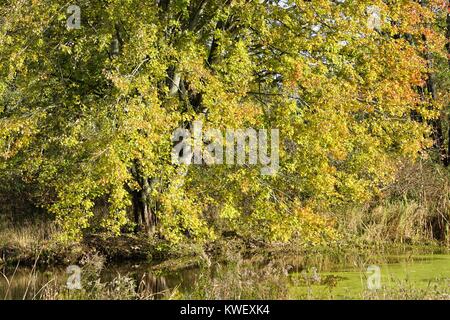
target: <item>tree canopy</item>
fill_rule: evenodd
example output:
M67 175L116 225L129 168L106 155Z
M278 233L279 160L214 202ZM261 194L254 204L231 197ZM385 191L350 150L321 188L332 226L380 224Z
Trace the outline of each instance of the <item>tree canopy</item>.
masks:
M391 182L400 159L417 157L432 145L433 120L439 117L448 103L448 81L437 77L439 93L432 97L427 84L436 67L431 61L447 61L445 31L446 1L431 1L267 0L101 0L73 1L81 10L81 28L67 28L68 4L54 0L7 0L0 3L0 182L6 188L26 189L33 202L54 214L63 231L63 239L77 239L86 228L96 228L117 233L130 221L172 242L182 241L184 237L212 239L222 230L231 230L245 236L266 240L286 241L296 236L315 242L337 235L327 214L334 206L368 201ZM194 120L202 121L205 128L229 129L248 128L280 129L280 169L273 175L261 176L259 166L239 165L176 165L171 162L172 134L178 127L189 127ZM99 204L106 204L107 212L94 210Z

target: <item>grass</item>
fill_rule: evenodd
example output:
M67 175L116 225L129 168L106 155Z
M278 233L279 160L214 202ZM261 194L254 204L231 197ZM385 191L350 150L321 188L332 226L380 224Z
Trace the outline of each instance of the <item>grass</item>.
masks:
M9 219L1 219L0 215L0 245L12 245L23 248L29 248L38 246L49 241L56 232L56 227L51 223L37 219L31 220L24 220L20 222L14 222Z
M15 265L19 263L23 266L33 266L37 260L38 265L51 265L66 264L72 260L76 259L80 256L82 249L79 244L74 243L68 244L63 244L53 240L58 231L57 227L51 222L36 218L31 218L16 220L8 219L0 215L0 264Z
M412 163L406 162L399 171L395 182L391 185L376 199L369 203L360 206L344 207L337 209L335 214L341 233L348 238L355 238L372 243L382 243L387 242L396 243L419 244L435 243L450 246L450 175L447 169L431 163L425 162Z

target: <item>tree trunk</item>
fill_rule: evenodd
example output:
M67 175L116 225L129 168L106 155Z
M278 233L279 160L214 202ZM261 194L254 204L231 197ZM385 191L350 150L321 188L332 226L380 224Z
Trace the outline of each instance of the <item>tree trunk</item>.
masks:
M447 122L448 128L447 153L446 158L444 163L447 168L450 164L450 103L448 107ZM447 8L448 10L446 22L447 22L447 32L446 36L447 40L447 44L446 44L448 55L448 64L450 69L450 8Z
M429 122L432 130L433 148L437 151L439 158L439 162L445 164L447 161L447 152L445 144L445 140L442 123L443 115L443 111L442 109L438 118L434 119ZM427 93L430 95L432 103L436 100L436 89L435 74L429 74L427 79L426 84ZM433 63L431 55L427 52L427 58L429 66L432 67ZM433 108L433 106L430 107Z
M433 147L438 153L440 162L445 164L447 161L447 152L445 144L445 140L442 122L443 120L443 110L438 118L434 119L430 122L432 129L432 136L434 143ZM433 102L436 98L436 87L435 82L434 75L430 75L427 81L427 86L428 92L431 96Z
M445 142L445 138L443 128L443 123L445 115L445 110L440 110L440 116L436 119L429 121L432 131L433 149L437 151L439 158L439 163L446 165L449 155L446 149ZM426 82L426 88L427 92L431 97L432 105L436 98L436 87L435 74L430 73ZM425 57L430 68L430 70L433 66L433 59L430 52L427 51ZM427 44L427 38L424 33L422 36L426 46ZM421 1L421 6L426 6L426 1ZM448 22L448 15L447 17L447 24ZM433 108L433 105L430 107Z
M138 167L138 163L136 162L134 167L131 170L134 178L138 183L141 189L132 191L132 205L133 211L134 221L137 227L137 231L141 230L145 230L147 233L152 234L155 232L157 221L156 215L152 209L151 188L151 183L149 183L150 179L139 172Z

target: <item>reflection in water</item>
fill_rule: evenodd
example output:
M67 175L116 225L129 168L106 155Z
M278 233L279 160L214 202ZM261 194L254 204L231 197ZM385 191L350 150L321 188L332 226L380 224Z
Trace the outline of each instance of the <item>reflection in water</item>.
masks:
M74 298L78 297L76 290L69 290L66 286L67 280L69 275L62 269L35 270L20 267L15 270L6 268L0 270L0 300L6 299L10 300L35 299L52 298L52 291L55 295L58 292L70 297L69 293L75 293ZM172 289L179 285L180 279L176 273L168 277L161 275L157 275L150 273L145 270L139 270L132 272L126 272L126 267L122 267L103 270L99 279L101 283L111 287L110 290L115 290L110 286L117 285L119 279L129 278L134 283L133 287L136 295L145 299L163 299L170 293ZM89 284L88 288L84 284L83 289L87 291L99 290L92 286L97 285L97 281Z
M0 272L0 299L11 299L15 300L30 299L39 299L46 288L51 285L55 285L61 277L63 271L59 270L53 271L33 271L27 268L10 269L4 268Z
M153 297L157 299L163 298L170 290L169 286L168 286L166 278L163 276L156 276L149 273L145 273L142 277L139 283L137 288L137 292L141 295L149 298Z

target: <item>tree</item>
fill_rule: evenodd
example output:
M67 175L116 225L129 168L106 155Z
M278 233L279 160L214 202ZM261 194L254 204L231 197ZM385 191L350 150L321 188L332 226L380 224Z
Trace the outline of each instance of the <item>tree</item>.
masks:
M271 240L287 240L298 234L310 242L335 234L326 213L335 205L368 200L393 178L398 161L403 157L415 157L430 144L428 121L436 116L421 100L416 88L425 84L428 72L422 36L426 31L428 51L442 51L443 35L425 25L434 21L433 6L423 6L411 1L342 1L164 0L149 2L133 0L85 1L81 3L81 28L67 30L65 8L56 0L4 1L0 8L4 18L0 35L0 171L6 182L18 176L21 184L32 184L36 202L55 214L67 239L77 238L87 227L99 227L117 233L128 220L127 209L132 208L135 223L171 241L180 241L186 236L198 239L212 238L219 230L230 229L245 236ZM172 133L177 128L190 126L195 119L203 121L205 129L276 128L280 130L280 168L274 176L261 176L259 166L206 165L178 166L171 163ZM368 5L376 6L381 24L375 27L368 23ZM108 203L109 215L95 216L92 208L102 200ZM409 34L410 40L399 38L395 34ZM412 114L426 120L418 123Z
M430 120L430 125L432 132L433 148L437 156L437 162L447 167L450 162L450 155L445 145L445 134L444 130L448 111L446 104L448 100L448 69L447 65L449 60L448 51L442 50L436 50L436 47L433 48L428 45L428 38L434 36L428 32L432 28L439 34L446 34L447 43L440 46L448 48L448 28L446 21L448 20L448 5L447 1L438 1L434 2L426 1L419 1L422 6L428 6L435 15L435 19L427 24L427 28L423 30L423 38L425 46L424 51L424 55L427 61L429 69L429 73L425 85L420 91L423 101L429 104L430 110L436 112L437 116Z

